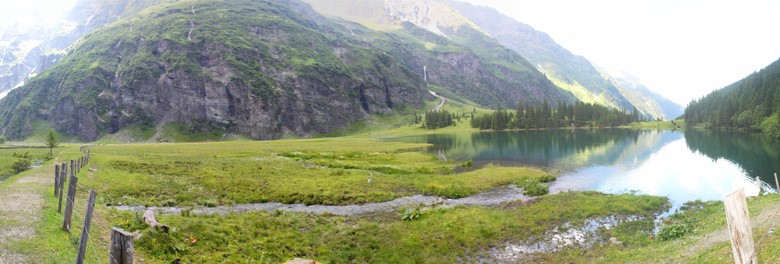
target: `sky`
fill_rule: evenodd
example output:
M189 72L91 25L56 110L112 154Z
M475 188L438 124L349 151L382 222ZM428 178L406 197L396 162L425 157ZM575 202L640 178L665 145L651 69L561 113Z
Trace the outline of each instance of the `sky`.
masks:
M548 34L559 44L575 54L584 56L593 63L613 71L625 71L640 78L644 84L652 90L684 106L692 100L735 82L767 66L780 58L780 36L776 28L780 23L780 0L747 0L733 1L711 0L480 0L460 0L474 4L492 7L505 14Z
M7 26L5 25L21 24L25 25L39 23L49 20L55 20L61 18L63 14L71 9L76 0L0 0L0 25Z

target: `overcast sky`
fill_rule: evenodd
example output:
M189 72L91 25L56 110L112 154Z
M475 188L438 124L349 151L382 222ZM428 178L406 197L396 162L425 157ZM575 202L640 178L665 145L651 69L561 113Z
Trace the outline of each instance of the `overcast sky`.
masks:
M43 23L61 18L65 13L71 9L76 0L0 0L0 25L26 24Z
M471 3L493 7L499 11L550 35L558 43L576 54L584 56L594 63L612 70L624 70L638 77L651 89L684 106L691 100L734 82L780 58L780 34L777 29L780 24L780 0L749 0L731 1L709 0L629 0L461 0Z

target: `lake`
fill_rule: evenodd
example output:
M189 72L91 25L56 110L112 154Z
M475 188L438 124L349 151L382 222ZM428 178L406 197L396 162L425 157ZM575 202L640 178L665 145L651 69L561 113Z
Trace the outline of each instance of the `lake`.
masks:
M388 140L434 144L426 150L444 160L473 161L476 167L491 163L508 166L526 165L550 168L559 175L549 188L551 192L590 190L616 194L630 192L669 197L674 210L689 200L717 200L740 187L744 187L747 195L758 195L760 184L773 193L775 184L773 173L780 171L780 144L764 136L733 132L689 130L684 132L665 130L652 131L646 130L612 129L586 130L572 130L516 131L483 132L456 134L440 134L400 137Z

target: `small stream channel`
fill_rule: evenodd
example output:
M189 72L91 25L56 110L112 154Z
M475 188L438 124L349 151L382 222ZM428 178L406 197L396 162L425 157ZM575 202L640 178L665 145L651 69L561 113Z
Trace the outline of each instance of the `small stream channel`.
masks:
M320 214L327 213L335 215L351 216L381 212L391 212L403 207L430 206L448 207L462 205L471 205L494 206L505 202L521 200L525 202L533 198L523 195L523 189L511 185L492 189L469 197L454 199L449 199L436 196L417 195L398 198L390 201L355 205L342 205L338 206L326 205L284 204L278 202L242 204L212 207L155 207L133 206L113 206L114 209L138 212L142 212L148 209L157 213L174 214L181 214L184 210L192 214L219 214L238 213L252 211L271 211L280 210L292 212L315 213Z

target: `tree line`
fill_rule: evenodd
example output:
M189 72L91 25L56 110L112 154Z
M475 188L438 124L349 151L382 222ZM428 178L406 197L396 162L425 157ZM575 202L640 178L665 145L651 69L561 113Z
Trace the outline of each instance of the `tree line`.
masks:
M685 121L687 125L703 125L709 128L726 128L750 131L761 131L775 138L780 138L780 89L780 59L760 71L756 72L737 82L689 103L685 110Z
M461 118L454 115L456 114L444 110L438 111L431 111L426 113L423 118L418 117L415 113L415 123L418 123L422 119L424 122L423 127L427 129L435 129L442 128L455 125L454 120L458 120Z
M551 106L546 100L541 105L537 106L533 105L519 105L513 113L504 109L500 109L488 114L477 116L472 116L470 123L472 128L499 130L510 129L533 129L544 128L577 127L587 126L594 127L611 127L630 124L634 122L647 121L638 114L636 108L629 112L618 109L612 109L604 106L588 103L577 102L573 104L568 104L560 102L555 106Z

